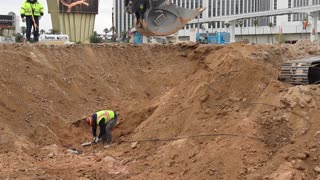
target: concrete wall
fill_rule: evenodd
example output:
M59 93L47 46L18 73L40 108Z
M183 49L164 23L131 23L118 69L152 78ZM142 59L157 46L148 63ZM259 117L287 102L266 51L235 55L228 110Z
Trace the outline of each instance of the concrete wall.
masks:
M239 36L241 35L236 36L236 42L247 40L250 42L248 43L267 44L273 44L281 42L293 42L298 40L299 39L303 39L310 40L310 34L304 33L301 33L297 34L277 34L261 35L257 35L257 40L255 36L251 35L245 35Z

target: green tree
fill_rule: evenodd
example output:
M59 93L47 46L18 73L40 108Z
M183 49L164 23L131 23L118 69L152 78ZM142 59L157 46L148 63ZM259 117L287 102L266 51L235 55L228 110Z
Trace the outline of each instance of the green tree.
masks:
M112 36L112 42L115 42L117 37L117 33L116 32L117 30L115 26L113 26L109 29L110 31L110 33L111 31L113 35Z
M255 28L255 33L256 43L256 45L258 41L257 37L256 28L257 30L258 20L257 18L254 18L254 22L253 20Z
M23 40L23 36L19 33L18 32L15 36L15 41L18 42L22 42Z
M278 43L280 44L285 43L286 39L285 35L280 32L277 36L278 36Z
M273 23L271 22L269 22L268 27L269 25L271 38L272 43L273 45L273 36L272 31ZM270 44L270 39L269 42Z
M95 30L93 34L93 35L90 36L90 43L101 43L103 41L101 37L100 38Z
M238 24L240 28L240 38L242 41L242 33L243 21L239 21Z

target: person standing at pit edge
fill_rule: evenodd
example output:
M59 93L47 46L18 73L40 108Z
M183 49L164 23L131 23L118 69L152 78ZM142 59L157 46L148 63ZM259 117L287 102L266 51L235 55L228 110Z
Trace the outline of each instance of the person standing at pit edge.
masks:
M96 144L100 142L98 141L106 141L107 143L108 144L104 147L106 148L110 147L110 146L112 139L112 134L111 132L114 125L116 124L117 120L117 115L114 111L108 110L101 110L86 118L85 119L85 123L90 126L92 126L93 142L94 143ZM100 129L100 133L98 137L96 131L98 125Z
M21 17L23 22L26 22L26 37L28 42L30 42L31 30L33 26L33 30L34 40L36 43L39 39L39 21L44 14L44 9L42 4L36 0L28 0L24 1L21 7L20 14L21 12Z

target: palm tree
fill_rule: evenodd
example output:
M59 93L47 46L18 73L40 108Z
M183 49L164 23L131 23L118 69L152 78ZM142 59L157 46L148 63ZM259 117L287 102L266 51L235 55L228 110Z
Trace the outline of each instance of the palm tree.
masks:
M257 38L257 34L256 31L258 23L258 19L256 18L254 18L255 34L256 40L256 45L258 40Z
M108 33L110 32L108 28L106 28L102 31L105 33L105 40L106 42L107 34Z
M40 32L41 34L45 34L46 33L44 29L41 29Z
M111 31L112 31L112 41L115 42L116 38L116 28L117 27L113 26L108 30Z
M102 31L106 34L110 32L108 28L106 28Z
M240 27L240 37L242 41L242 33L243 21L239 21L238 23Z
M270 21L268 25L270 29L271 39L273 45L273 38L272 31L273 23L271 22ZM269 42L270 44L270 41Z
M116 31L116 27L113 26L108 30L112 31Z

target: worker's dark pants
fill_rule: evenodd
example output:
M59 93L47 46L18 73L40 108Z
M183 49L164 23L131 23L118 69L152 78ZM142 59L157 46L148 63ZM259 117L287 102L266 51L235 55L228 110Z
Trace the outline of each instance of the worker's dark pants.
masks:
M34 17L35 22L37 25L37 29L34 25L32 18L32 16L26 16L26 35L27 41L30 41L31 32L32 26L33 28L34 41L38 41L39 37L39 17L35 16Z
M117 118L118 118L116 114L115 113L115 117L112 119L108 121L108 124L107 122L105 129L106 127L105 131L106 129L106 135L102 138L108 143L106 144L110 144L112 140L112 134L111 132L113 127L116 123L117 122Z

